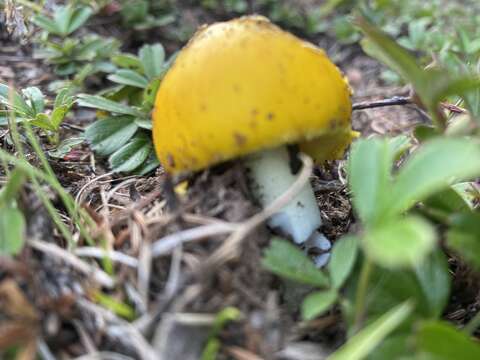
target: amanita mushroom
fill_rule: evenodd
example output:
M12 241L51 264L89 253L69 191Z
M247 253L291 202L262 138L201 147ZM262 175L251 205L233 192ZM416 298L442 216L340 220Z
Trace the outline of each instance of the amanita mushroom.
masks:
M323 50L282 30L262 16L249 16L201 28L181 51L160 85L155 102L153 136L158 158L167 172L174 174L202 169L221 162L240 157L244 159L251 180L253 194L264 207L286 190L295 179L295 151L288 151L287 147L308 154L318 163L341 157L353 138L350 121L351 107L349 86L336 66L328 59ZM321 217L313 190L309 183L294 200L270 219L269 225L298 244L312 243L326 250L330 243L317 231L321 224ZM327 261L325 256L317 260L321 263Z

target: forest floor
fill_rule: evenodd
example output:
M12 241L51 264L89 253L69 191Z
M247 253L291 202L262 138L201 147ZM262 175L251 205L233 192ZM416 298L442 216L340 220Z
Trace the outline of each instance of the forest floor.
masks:
M71 151L61 159L50 159L53 168L63 187L87 209L112 247L129 255L128 260L115 264L113 284L97 281L101 274L93 267L94 274L81 271L76 256L72 259L57 250L65 246L64 241L55 230L46 210L28 187L23 190L21 204L28 216L27 234L37 245L26 248L16 260L1 260L0 280L0 297L4 305L0 311L0 319L11 319L11 325L17 328L8 335L42 340L53 353L76 356L101 350L136 356L152 351L163 354L165 359L198 359L217 312L228 306L238 308L242 314L239 320L226 325L219 335L222 345L220 359L319 359L345 341L345 331L338 312L332 311L311 322L300 321L298 309L301 299L310 289L280 281L263 268L261 262L263 249L269 244L270 232L265 226L260 226L243 239L238 252L231 248L225 258L211 256L228 237L220 231L212 236L200 236L193 241L154 257L148 245L160 239L179 239L188 228L212 226L220 221L234 223L245 221L259 210L249 195L241 162L233 162L204 171L188 178L188 189L172 191L161 169L147 176L120 176L109 172L108 166L84 144ZM409 88L389 85L380 80L381 65L364 54L358 45L339 46L330 38L319 36L308 39L324 48L348 78L354 92L353 103L408 94ZM311 180L320 206L324 224L322 230L333 241L357 227L345 181L345 160L338 160L316 169ZM49 95L48 86L56 77L49 66L33 57L33 44L4 39L0 53L0 81L18 87L37 86ZM383 108L353 111L352 126L364 136L408 134L415 125L427 120L412 106L395 106ZM165 36L169 31L168 26L149 31L137 32L123 28L115 16L96 16L88 25L98 33L120 39L123 51L135 53L143 43L161 42L169 55L184 45ZM130 323L98 306L94 300L99 286L108 286L108 295L120 302L130 303L140 317ZM62 130L61 139L73 137L95 119L95 111L75 108ZM446 316L453 321L463 321L478 305L475 291L461 296L462 301L453 300ZM189 5L182 12L183 18L191 20L191 27L228 18L227 14L216 14ZM89 86L93 89L101 88L103 79L95 79ZM466 288L460 279L455 285L459 291ZM57 206L62 207L54 194L47 191ZM0 130L0 140L6 136ZM43 150L50 150L45 142ZM51 248L44 244L60 246ZM186 179L179 179L175 186Z

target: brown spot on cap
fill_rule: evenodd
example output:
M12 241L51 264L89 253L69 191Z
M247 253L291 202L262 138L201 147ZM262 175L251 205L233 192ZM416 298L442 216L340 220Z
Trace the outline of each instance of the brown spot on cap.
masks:
M174 168L175 166L175 161L173 155L169 153L167 153L166 158L167 159L167 163L170 167Z
M247 140L246 136L243 135L239 133L235 133L233 134L236 144L239 146L241 146L245 144Z
M267 112L266 118L268 121L272 121L274 119L275 115L273 112L269 112L268 114Z

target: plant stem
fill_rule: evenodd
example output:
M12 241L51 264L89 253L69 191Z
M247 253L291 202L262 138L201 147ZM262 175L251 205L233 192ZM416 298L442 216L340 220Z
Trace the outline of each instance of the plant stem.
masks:
M367 255L363 262L359 280L356 295L355 309L354 326L355 332L359 330L365 315L366 305L366 300L369 282L371 273L373 268L373 264Z
M395 97L385 99L369 101L360 102L352 105L352 110L360 110L374 108L390 106L411 104L412 102L411 97L397 96L393 96Z

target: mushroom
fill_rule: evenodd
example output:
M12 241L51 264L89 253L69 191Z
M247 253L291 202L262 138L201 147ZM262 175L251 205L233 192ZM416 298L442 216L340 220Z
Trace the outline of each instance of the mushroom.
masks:
M341 157L354 136L350 121L351 111L350 88L338 68L328 59L323 50L280 29L263 16L246 16L241 18L202 27L179 53L173 65L164 78L157 93L153 118L153 137L157 155L166 171L173 174L204 169L212 165L239 157L243 158L250 178L252 193L264 207L285 191L295 179L298 151L308 154L318 163ZM311 185L307 184L298 196L269 220L268 225L297 243L328 250L330 243L318 230L322 223L316 199ZM323 255L317 259L318 266L326 263L329 255Z

